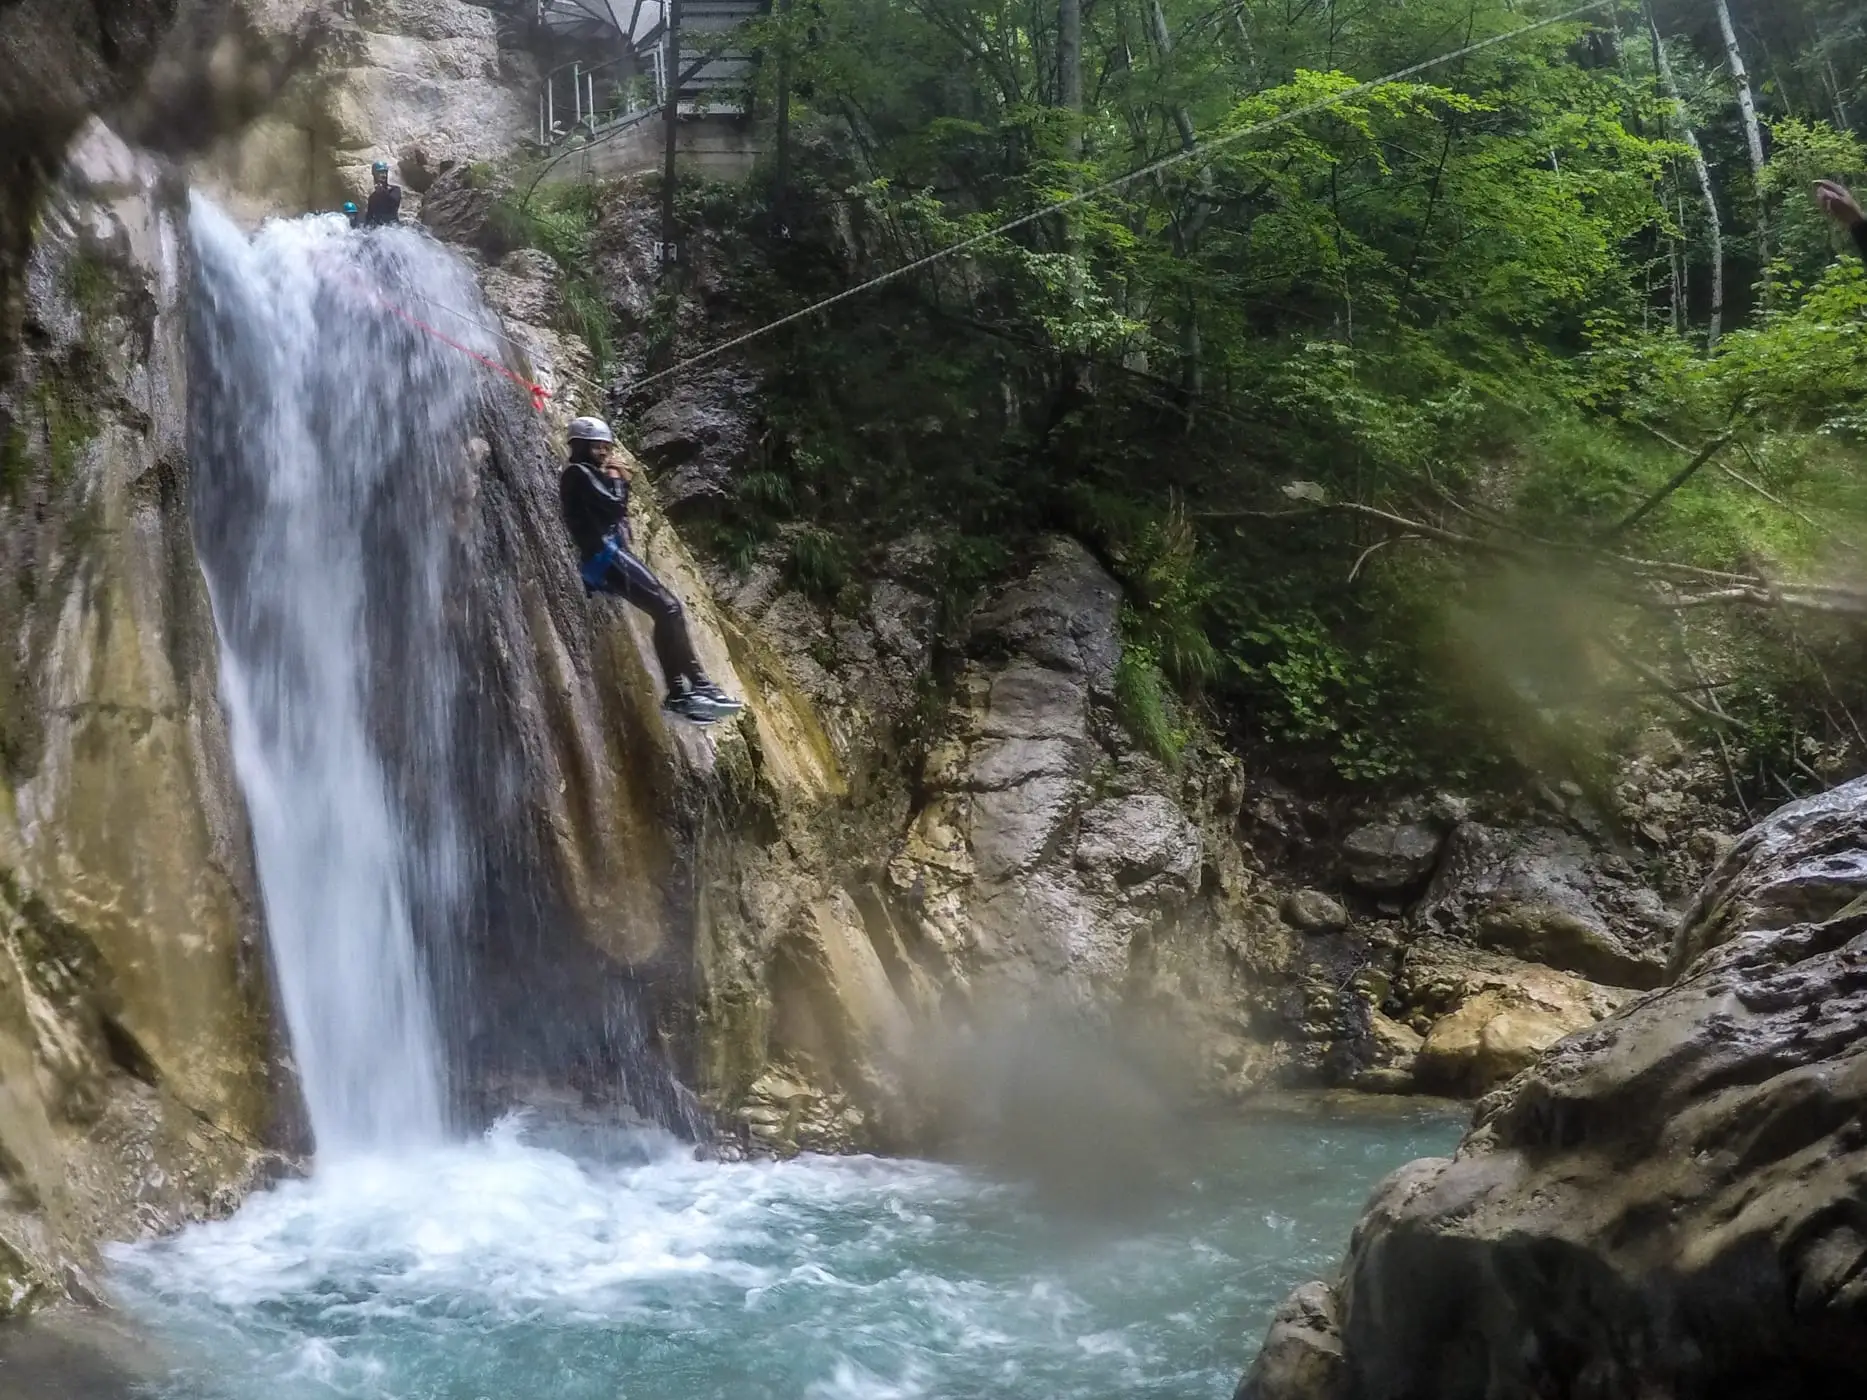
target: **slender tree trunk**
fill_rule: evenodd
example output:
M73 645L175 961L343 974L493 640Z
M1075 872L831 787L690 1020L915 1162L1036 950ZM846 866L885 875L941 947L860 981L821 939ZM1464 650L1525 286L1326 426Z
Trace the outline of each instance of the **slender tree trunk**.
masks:
M1058 77L1059 106L1065 111L1068 125L1065 150L1067 159L1078 166L1084 154L1082 70L1082 19L1081 0L1059 0ZM1065 213L1064 237L1068 263L1069 291L1073 309L1080 310L1084 300L1084 276L1082 264L1082 238L1080 210L1073 207ZM1071 184L1073 191L1080 183L1080 175L1072 174Z
M1722 226L1710 173L1699 141L1673 74L1668 56L1649 0L1647 15L1656 69L1693 161L1705 209L1712 262L1712 287L1708 345L1715 346L1721 335L1724 297L1724 259Z
M1824 52L1822 59L1822 65L1825 81L1831 95L1837 127L1843 131L1852 131L1852 125L1843 90L1840 84L1830 57Z
M1237 39L1240 56L1247 64L1255 82L1258 66L1258 55L1246 22L1246 16L1252 14L1247 0L1236 0L1230 11L1233 29Z
M775 222L781 230L788 227L788 191L790 156L790 89L792 60L790 22L793 0L780 0L777 7L780 24L780 47L776 99L776 126L774 144L775 186L774 193L774 210Z
M1685 248L1678 237L1669 239L1669 251L1672 264L1672 288L1671 320L1674 334L1684 334L1687 324L1687 308L1689 291L1686 270ZM1683 230L1685 214L1683 194L1676 194L1678 226Z
M1150 0L1149 11L1156 44L1164 60L1171 60L1174 45L1161 0ZM1197 145L1194 127L1188 109L1182 104L1176 102L1172 108L1172 115L1181 138L1182 148L1189 151Z
M1203 344L1198 325L1197 300L1189 300L1185 308L1185 321L1182 328L1183 385L1187 395L1187 429L1192 429L1194 405L1203 385ZM1187 217L1179 222L1180 256L1190 256L1211 211L1212 174L1209 166L1200 172L1200 193ZM1174 43L1161 0L1149 0L1149 15L1157 48L1165 65L1170 62L1174 51ZM1184 151L1194 151L1198 145L1196 130L1186 105L1176 102L1171 109Z
M1714 0L1726 49L1728 66L1735 85L1753 177L1759 260L1762 271L1763 303L1767 307L1771 299L1771 261L1767 210L1764 181L1765 153L1754 94L1731 16L1727 0Z
M1059 106L1070 114L1066 146L1069 159L1080 162L1083 152L1083 137L1081 117L1083 112L1081 0L1059 0L1058 80Z
M661 218L662 245L660 263L665 276L672 278L678 260L675 229L676 161L679 112L681 0L669 0L666 13L664 76L664 103L665 147Z

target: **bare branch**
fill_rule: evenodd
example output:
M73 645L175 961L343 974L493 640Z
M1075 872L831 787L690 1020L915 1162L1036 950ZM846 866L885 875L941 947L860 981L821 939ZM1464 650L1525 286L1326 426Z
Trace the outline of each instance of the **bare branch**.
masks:
M1708 443L1682 468L1655 493L1605 534L1604 540L1616 539L1656 509L1685 484L1720 451L1732 441L1734 430L1728 430Z
M1618 661L1657 689L1682 708L1715 725L1742 733L1749 732L1749 726L1700 701L1685 688L1678 686L1662 673L1633 654L1620 644L1608 639L1605 644Z

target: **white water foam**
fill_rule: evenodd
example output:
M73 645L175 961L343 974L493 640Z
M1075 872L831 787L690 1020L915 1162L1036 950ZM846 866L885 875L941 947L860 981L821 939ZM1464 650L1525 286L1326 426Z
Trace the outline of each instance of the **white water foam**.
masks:
M116 1298L173 1356L149 1400L890 1400L1106 1400L1144 1394L1166 1400L1226 1400L1277 1298L1330 1267L1371 1182L1404 1159L1454 1140L1457 1122L1437 1119L1386 1124L1240 1126L1181 1184L1135 1182L1137 1213L1120 1225L1047 1210L1041 1193L940 1164L855 1158L736 1164L701 1162L667 1136L637 1135L598 1165L534 1144L522 1122L504 1122L482 1142L344 1159L249 1202L235 1218L111 1253Z

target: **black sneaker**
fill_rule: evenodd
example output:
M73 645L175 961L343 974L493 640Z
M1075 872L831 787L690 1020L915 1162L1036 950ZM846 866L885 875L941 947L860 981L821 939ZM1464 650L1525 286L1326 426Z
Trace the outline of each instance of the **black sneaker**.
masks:
M704 700L714 707L722 718L738 714L744 707L743 702L731 696L715 683L705 679L692 682L692 694Z
M667 713L697 724L710 724L724 717L708 702L696 695L670 692L664 700L662 708Z
M663 711L698 724L709 724L736 714L739 707L729 699L726 705L720 704L705 693L706 689L718 689L707 683L695 683L682 676L676 679L663 702Z

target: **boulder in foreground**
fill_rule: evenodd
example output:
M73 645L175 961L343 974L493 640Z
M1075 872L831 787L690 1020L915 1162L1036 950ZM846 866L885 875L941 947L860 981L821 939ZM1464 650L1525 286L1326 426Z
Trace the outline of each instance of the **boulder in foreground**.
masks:
M1867 779L1783 809L1746 835L1716 873L1678 939L1682 978L1558 1043L1530 1069L1485 1101L1455 1157L1414 1162L1382 1183L1356 1229L1341 1276L1325 1290L1311 1284L1287 1301L1239 1394L1255 1400L1474 1400L1511 1396L1571 1396L1608 1400L1867 1395L1867 932L1866 863Z

